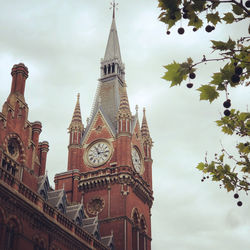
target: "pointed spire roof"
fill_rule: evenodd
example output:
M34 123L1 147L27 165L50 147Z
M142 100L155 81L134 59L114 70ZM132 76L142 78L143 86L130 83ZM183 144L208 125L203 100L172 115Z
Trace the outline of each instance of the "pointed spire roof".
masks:
M147 122L146 116L145 112L146 112L145 108L143 108L143 117L142 121L141 132L143 137L147 137L150 138L150 135Z
M131 118L131 113L128 100L127 92L125 86L122 90L120 102L118 113L118 118L122 117L123 116L128 116L126 117Z
M121 57L119 42L118 35L116 25L114 11L113 13L112 23L111 26L108 41L106 48L104 57L104 61L107 61L117 59L122 62Z
M79 99L80 99L80 95L78 92L77 99L77 100L74 111L71 123L69 127L69 130L74 127L75 128L77 127L81 129L82 131L84 127L83 126L81 112L80 108L80 104Z

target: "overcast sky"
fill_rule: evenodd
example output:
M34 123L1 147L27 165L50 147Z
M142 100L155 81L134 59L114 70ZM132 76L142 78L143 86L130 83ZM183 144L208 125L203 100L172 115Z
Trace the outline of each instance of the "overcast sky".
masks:
M154 141L153 156L153 179L155 200L152 210L152 250L168 249L175 250L248 250L250 246L250 199L244 194L239 194L244 206L237 207L233 194L219 188L219 184L208 181L201 183L202 174L195 167L204 157L207 151L210 159L221 149L220 141L229 152L233 152L233 145L239 138L229 138L222 135L214 122L223 112L222 104L225 100L225 96L213 103L200 102L197 90L184 87L169 88L169 84L160 78L164 73L163 65L169 64L174 60L180 62L191 56L198 61L204 55L211 58L209 40L228 39L228 33L233 38L242 34L247 35L247 26L240 24L227 27L220 25L211 33L200 31L194 32L183 23L185 34L180 36L174 28L170 36L165 35L166 27L157 20L159 13L156 0L120 0L116 21L121 49L122 59L125 64L126 79L131 110L135 112L135 105L139 104L140 120L142 119L142 108L146 106L146 113L151 135ZM110 27L112 13L109 9L110 0L48 0L44 1L24 0L0 0L0 106L4 103L10 91L11 83L10 71L13 65L22 61L29 69L29 77L26 84L25 99L29 106L29 118L31 122L38 120L44 125L40 140L49 140L50 147L47 163L47 168L51 184L56 173L66 171L68 138L67 129L71 120L78 91L81 95L80 100L84 124L90 113L100 73L100 60L104 55ZM249 104L249 90L243 88L230 91L233 107L245 110ZM216 67L212 65L201 66L194 83L196 87L209 81L211 73Z

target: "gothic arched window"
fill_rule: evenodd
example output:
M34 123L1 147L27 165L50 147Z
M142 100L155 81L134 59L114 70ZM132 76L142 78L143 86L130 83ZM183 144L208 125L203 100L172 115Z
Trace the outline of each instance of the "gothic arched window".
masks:
M115 71L115 65L116 64L112 63L112 73L116 72Z
M9 250L13 250L16 249L18 238L18 226L17 222L13 219L11 219L8 223L6 228L5 237L5 248Z
M139 213L137 209L138 208L134 208L132 212L132 219L133 223L132 234L132 249L138 249L139 232Z

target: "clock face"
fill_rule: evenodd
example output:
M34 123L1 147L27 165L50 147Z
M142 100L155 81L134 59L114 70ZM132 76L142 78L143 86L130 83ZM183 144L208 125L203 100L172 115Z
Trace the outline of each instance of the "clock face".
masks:
M90 146L90 147L87 152L87 159L89 163L93 166L98 166L102 165L110 158L111 154L111 148L109 144L107 142L103 141L99 141Z
M132 159L133 165L136 171L137 172L141 174L142 170L142 166L141 159L140 155L137 149L133 147L132 150Z

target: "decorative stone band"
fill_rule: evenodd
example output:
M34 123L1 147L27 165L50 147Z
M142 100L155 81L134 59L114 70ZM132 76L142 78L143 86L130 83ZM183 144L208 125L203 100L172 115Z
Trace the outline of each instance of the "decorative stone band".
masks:
M25 78L28 78L28 68L22 63L18 63L20 64L15 64L12 69L11 74L13 77L15 74L22 73Z
M148 183L144 181L140 175L134 171L131 167L127 166L119 166L121 167L109 168L104 170L102 169L95 171L87 173L81 175L81 178L79 182L78 187L80 191L88 192L99 188L105 186L116 184L125 184L131 187L134 192L142 201L146 203L151 207L153 203L154 198L153 197L153 193Z
M39 148L41 151L42 152L48 152L49 150L49 143L46 141L41 142L39 144Z

